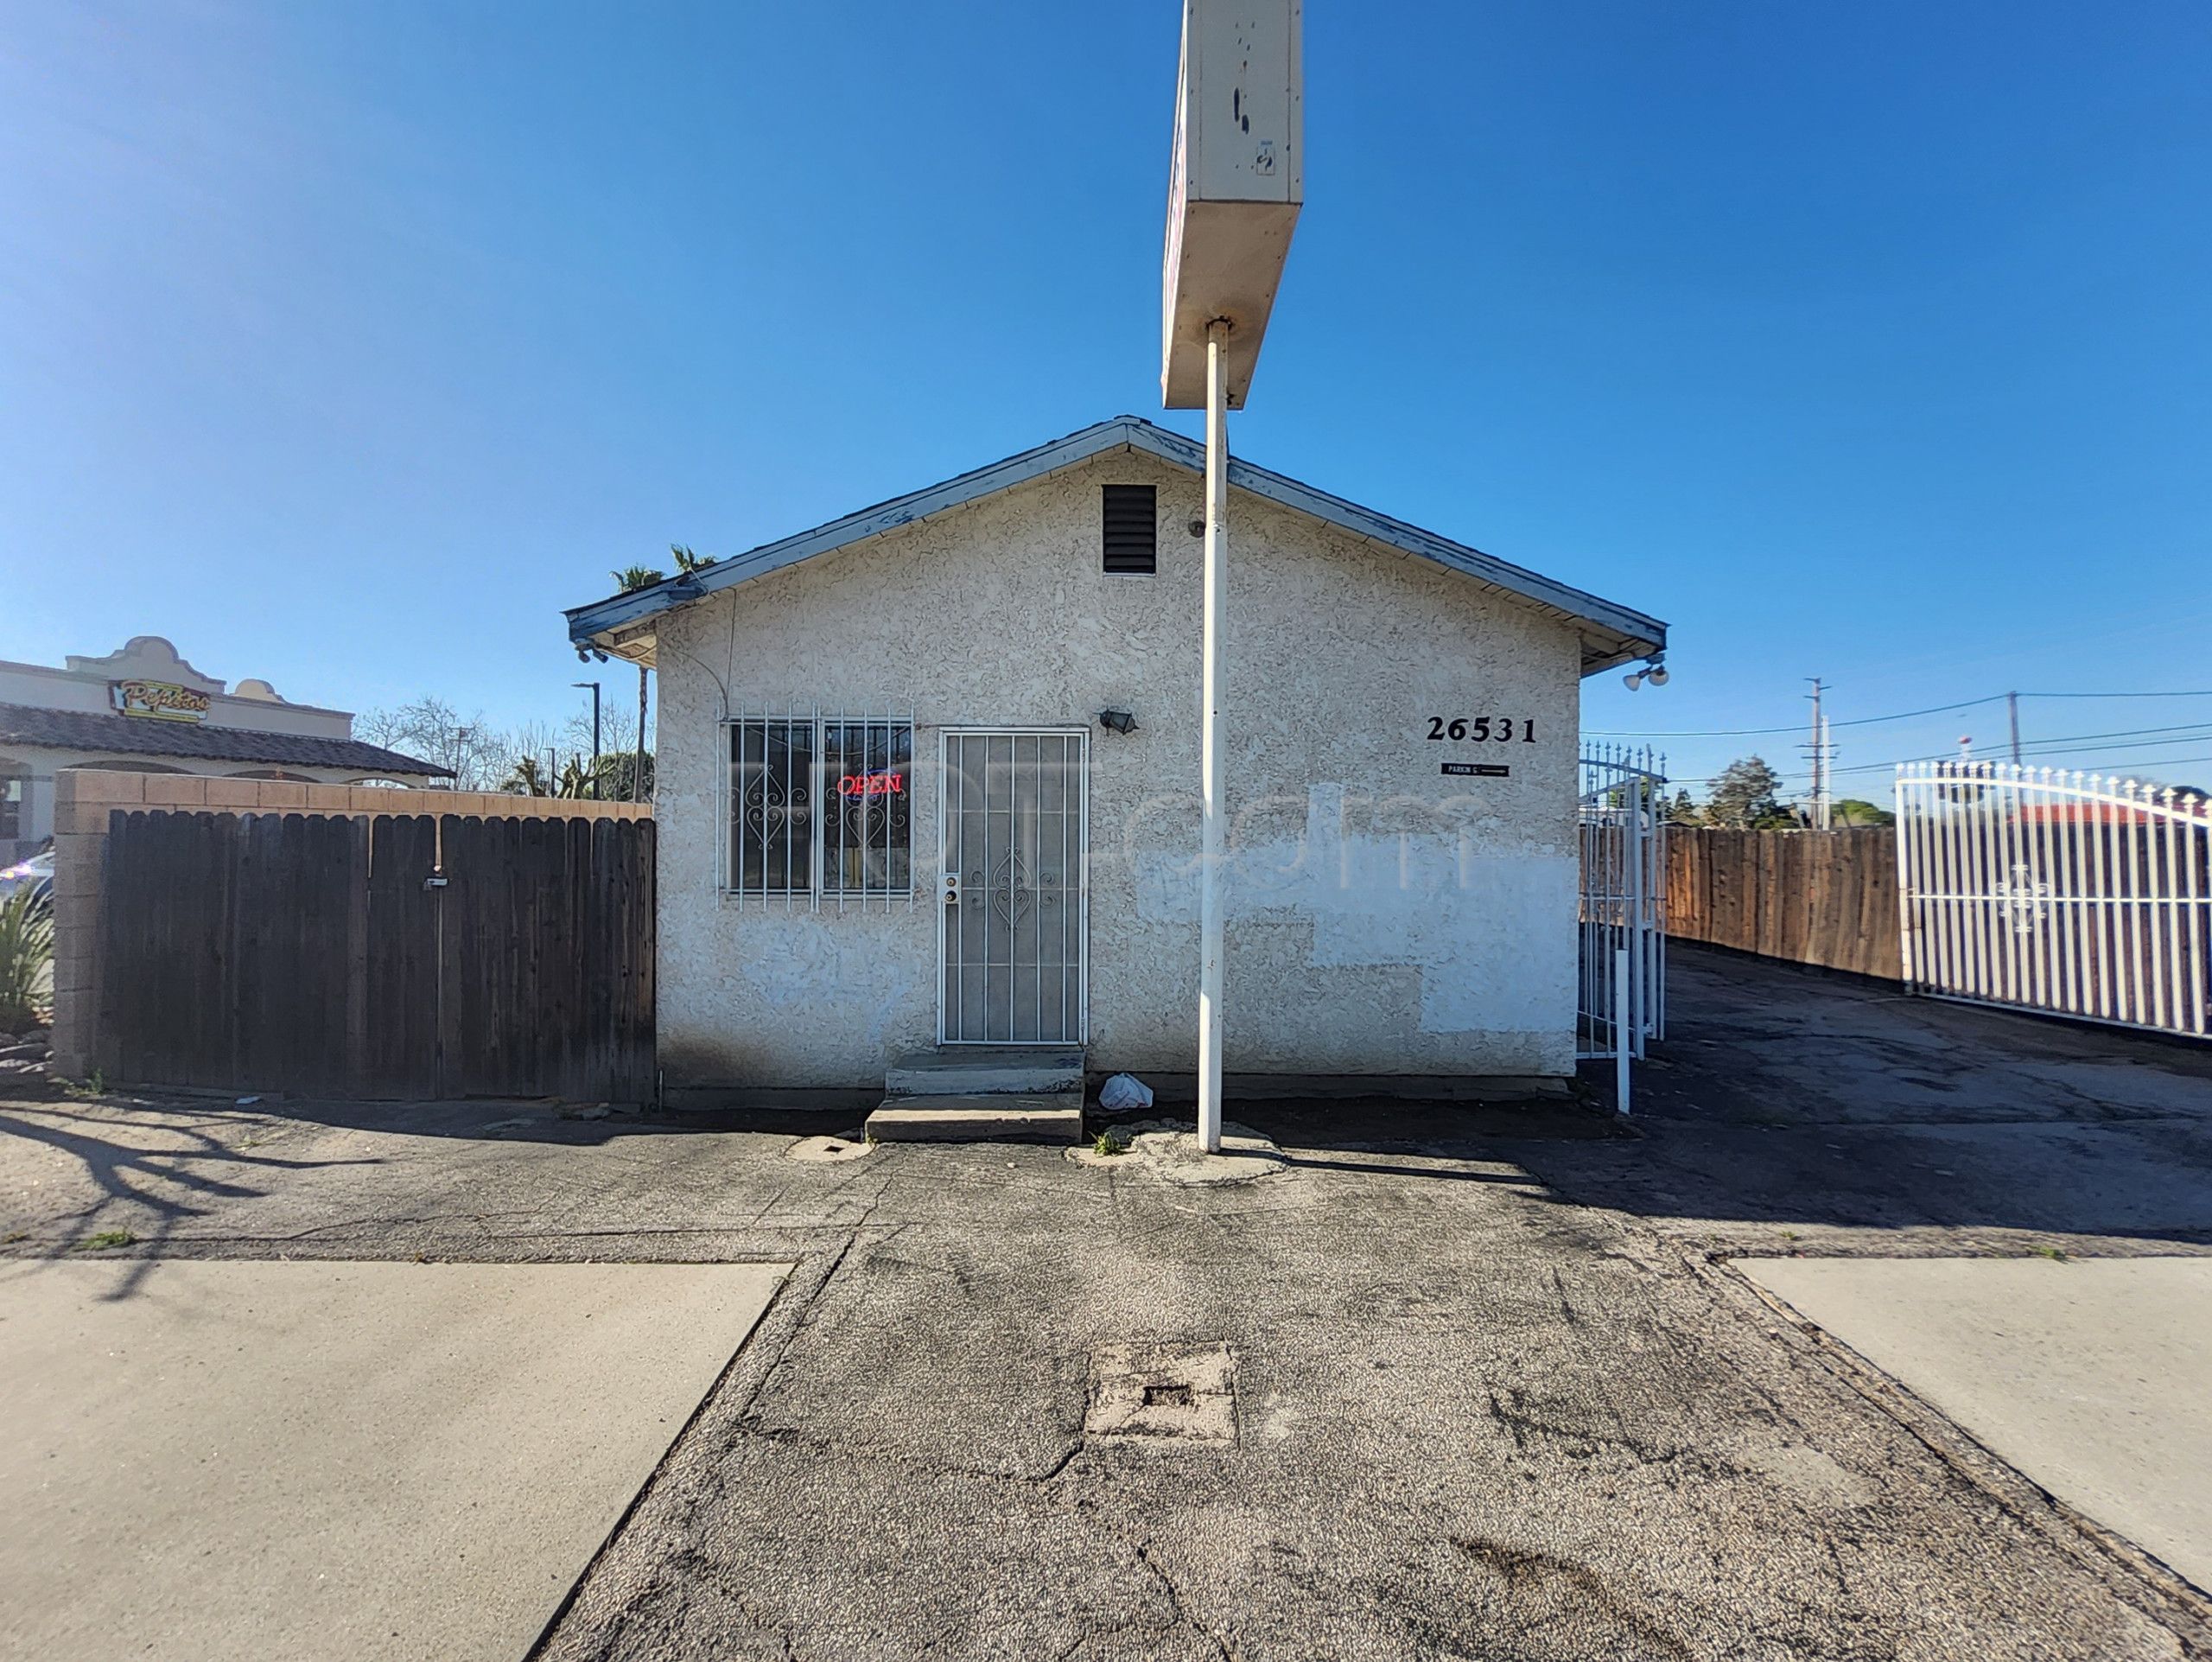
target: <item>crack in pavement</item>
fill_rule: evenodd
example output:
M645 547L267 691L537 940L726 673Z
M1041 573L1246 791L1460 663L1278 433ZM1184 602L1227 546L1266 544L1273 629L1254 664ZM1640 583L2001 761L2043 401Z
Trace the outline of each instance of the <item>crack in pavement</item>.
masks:
M1201 1621L1187 1603L1178 1583L1154 1557L1154 1544L1148 1539L1136 1543L1135 1551L1139 1559L1162 1585L1176 1614L1178 1622L1210 1644L1221 1662L1236 1662L1236 1655L1228 1644Z

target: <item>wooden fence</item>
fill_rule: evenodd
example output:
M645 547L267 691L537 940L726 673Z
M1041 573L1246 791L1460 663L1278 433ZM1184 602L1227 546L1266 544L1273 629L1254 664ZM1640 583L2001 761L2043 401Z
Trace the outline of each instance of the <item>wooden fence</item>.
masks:
M1711 830L1670 826L1667 834L1666 926L1670 938L1717 945L1766 956L1893 979L1902 978L1895 832L1892 827L1860 828L1821 833Z
M114 809L110 815L97 891L98 990L91 1059L109 1079L141 1084L363 1097L550 1096L572 1100L649 1100L654 1084L654 826L648 818L199 812Z

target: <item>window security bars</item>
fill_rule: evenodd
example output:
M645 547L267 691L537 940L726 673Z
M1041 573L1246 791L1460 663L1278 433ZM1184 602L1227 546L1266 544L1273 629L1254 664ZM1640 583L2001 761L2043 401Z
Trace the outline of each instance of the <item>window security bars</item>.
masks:
M906 895L912 889L912 731L911 723L887 720L835 718L823 723L821 772L824 809L823 876L826 895Z
M912 716L821 713L742 713L725 723L727 765L721 772L717 889L738 901L816 909L827 899L838 905L912 899Z

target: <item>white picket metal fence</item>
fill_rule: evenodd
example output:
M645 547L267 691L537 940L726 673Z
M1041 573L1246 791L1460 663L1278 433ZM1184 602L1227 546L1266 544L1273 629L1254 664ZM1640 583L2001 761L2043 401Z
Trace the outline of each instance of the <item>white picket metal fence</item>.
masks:
M1648 1041L1664 1038L1666 977L1664 919L1665 859L1660 787L1665 783L1664 758L1648 748L1607 746L1585 748L1580 759L1580 882L1577 1054L1580 1059L1643 1057Z
M2207 949L2212 949L2212 831L2204 798L2096 775L1979 761L1908 763L1897 775L1897 846L1904 982L1916 992L2197 1037L2209 1037Z

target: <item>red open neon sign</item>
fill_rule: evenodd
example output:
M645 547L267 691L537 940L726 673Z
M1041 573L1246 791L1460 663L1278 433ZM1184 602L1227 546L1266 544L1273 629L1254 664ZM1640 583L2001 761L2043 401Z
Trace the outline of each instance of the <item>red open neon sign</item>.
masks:
M904 776L896 772L842 774L837 784L841 797L867 797L903 793Z

